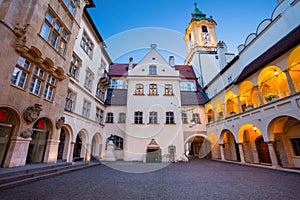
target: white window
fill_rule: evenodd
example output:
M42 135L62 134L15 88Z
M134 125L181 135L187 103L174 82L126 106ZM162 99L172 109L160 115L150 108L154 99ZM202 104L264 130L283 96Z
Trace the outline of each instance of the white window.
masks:
M103 117L104 111L98 107L96 107L96 122L100 124L101 126L103 123Z
M69 89L67 92L65 105L64 109L67 111L72 112L75 106L76 93L75 93L71 90Z
M105 86L99 81L97 85L96 96L97 97L101 100L104 101L105 99L105 95L106 89L107 87Z
M180 90L183 91L196 91L195 83L193 82L180 82Z
M138 111L134 113L134 116L135 124L143 124L143 112L139 111Z
M77 78L78 78L79 74L79 69L81 65L81 60L74 54L73 53L71 60L70 68L69 69L69 73L72 77Z
M157 67L154 65L150 65L149 68L149 75L157 75Z
M92 55L93 51L94 45L90 38L88 37L86 32L84 32L82 38L81 42L81 46L86 53L90 56Z
M90 113L91 103L89 101L85 100L84 99L83 109L82 116L86 118L89 118Z
M125 123L126 119L126 114L124 113L119 113L118 123Z
M174 116L174 112L166 112L166 124L175 124Z
M157 124L158 123L157 120L157 112L150 112L149 115L149 124Z
M182 122L183 124L187 124L188 122L187 114L185 113L181 113L182 118Z
M37 67L36 66L33 73L33 77L32 77L29 89L30 92L37 95L40 95L40 92L41 88L44 75L44 71Z
M45 16L45 19L40 32L41 37L42 37L61 54L64 55L65 53L67 42L68 42L69 34L64 26L58 19L58 17L48 11Z
M136 95L143 95L143 84L136 84L135 96Z
M168 96L172 96L173 94L173 89L171 84L166 84L165 87L165 95Z
M228 84L232 83L232 77L231 74L228 78Z
M31 63L30 65L30 62L28 60L20 56L19 56L18 60L11 78L11 84L21 88L24 88L28 73L29 73Z
M200 115L197 113L193 113L192 117L192 121L196 124L201 124Z
M149 87L149 95L157 95L157 85L155 84L150 84Z
M89 70L86 71L85 83L86 84L84 84L87 89L91 91L92 89L92 83L94 78L94 74Z
M49 74L46 86L44 93L44 98L51 101L53 100L53 95L55 87L56 81L56 79L50 75Z

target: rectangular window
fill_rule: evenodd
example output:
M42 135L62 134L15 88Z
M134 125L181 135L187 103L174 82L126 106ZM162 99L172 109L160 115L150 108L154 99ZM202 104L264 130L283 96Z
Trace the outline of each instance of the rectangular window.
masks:
M174 112L166 112L166 124L175 124L174 116Z
M100 100L104 101L105 100L106 86L104 86L99 80L97 87L96 94L96 98L97 96Z
M30 92L37 95L40 95L40 92L41 88L44 75L44 71L37 67L36 66L33 72L33 77L32 77L29 89Z
M172 96L173 94L173 89L171 84L166 84L165 87L165 95L168 96Z
M29 73L31 63L30 65L30 62L28 60L20 56L19 57L15 67L14 71L11 78L11 84L21 88L24 88L28 73Z
M113 113L109 112L110 113L107 113L106 119L106 123L113 123L114 119L113 118Z
M228 78L228 84L232 83L232 77L231 74Z
M138 111L134 113L134 116L135 124L143 124L143 112Z
M143 95L143 84L136 84L135 96L136 95Z
M45 16L45 19L40 32L40 36L44 38L47 42L61 54L63 55L65 54L66 46L68 41L69 35L66 28L60 21L57 16L52 13L48 11Z
M149 124L157 124L158 123L157 120L157 112L150 112L149 115Z
M183 91L196 91L195 83L194 82L190 82L186 81L187 82L180 82L180 90Z
M123 89L123 80L115 79L111 79L110 84L111 82L110 87L112 89Z
M85 100L84 101L82 115L83 117L88 118L89 118L90 114L91 103L89 101Z
M157 95L157 85L155 84L150 84L149 87L149 95Z
M69 74L73 77L77 79L79 75L79 69L81 65L81 60L74 54L73 53L71 60L71 62L69 70Z
M157 67L154 65L150 65L149 68L149 75L157 75Z
M81 42L81 46L86 53L88 54L86 55L92 56L94 45L90 38L88 37L86 32L83 32L83 34Z
M44 93L44 98L50 101L54 100L53 99L53 97L56 81L56 79L50 75L49 74L46 86Z
M71 90L69 89L67 92L65 106L64 108L66 111L73 112L75 105L76 94Z
M89 70L86 71L85 83L86 84L84 84L87 89L91 91L92 89L92 83L94 78L94 74Z
M187 124L188 122L187 114L185 113L181 113L182 118L182 122L183 124Z
M76 11L76 0L63 0L64 5L65 4L72 15L75 15Z
M192 121L196 123L194 124L201 124L200 115L197 113L193 113L192 117Z
M124 113L119 113L118 123L125 123L126 118L126 114Z
M294 138L290 139L294 152L295 156L300 156L300 138Z

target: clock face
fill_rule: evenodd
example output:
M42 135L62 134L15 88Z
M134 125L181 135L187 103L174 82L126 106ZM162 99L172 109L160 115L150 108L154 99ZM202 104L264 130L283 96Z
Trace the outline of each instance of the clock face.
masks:
M208 33L202 33L202 39L205 40L210 40L210 34Z

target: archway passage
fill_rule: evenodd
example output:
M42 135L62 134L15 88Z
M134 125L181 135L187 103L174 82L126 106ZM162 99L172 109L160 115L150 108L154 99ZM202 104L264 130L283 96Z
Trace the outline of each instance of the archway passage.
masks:
M300 168L300 131L299 133L300 127L300 121L295 118L286 116L282 116L275 119L271 122L269 126L270 132L269 131L271 140L274 139L274 147L277 158L278 165L282 165L282 167L291 168Z
M37 120L33 127L33 133L31 137L32 139L29 145L29 147L27 155L26 163L39 163L43 162L45 150L46 148L48 136L51 129L50 122L46 119L44 118Z
M257 149L258 156L259 162L260 164L265 163L271 164L272 163L271 160L269 151L268 146L268 145L264 140L262 136L261 136L257 138L255 142Z
M240 161L241 161L239 149L237 144L233 135L230 131L226 130L222 133L223 135L223 148L225 160Z
M100 134L95 134L93 137L92 141L91 152L92 156L91 154L91 160L100 159L101 157L102 149L102 145L101 138Z
M77 159L81 158L82 146L83 142L82 141L82 135L83 134L79 133L76 138L76 141L74 145L73 159L75 160L79 160Z
M185 145L185 154L189 157L208 158L212 158L211 149L211 144L207 138L200 136L195 136L187 141Z
M5 160L9 145L11 137L13 133L15 127L17 123L16 120L17 118L13 112L13 111L7 108L0 108L0 165L2 168Z

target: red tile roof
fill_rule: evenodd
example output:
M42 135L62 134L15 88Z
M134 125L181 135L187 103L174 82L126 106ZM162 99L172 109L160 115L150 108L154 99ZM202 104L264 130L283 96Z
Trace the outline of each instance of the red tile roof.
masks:
M189 79L189 78L191 79L195 79L196 77L196 76L193 69L191 65L175 65L175 69L179 71L181 77Z
M205 95L200 92L186 91L181 91L181 104L182 106L187 105L185 106L190 105L203 105L207 102L207 98L206 100Z

